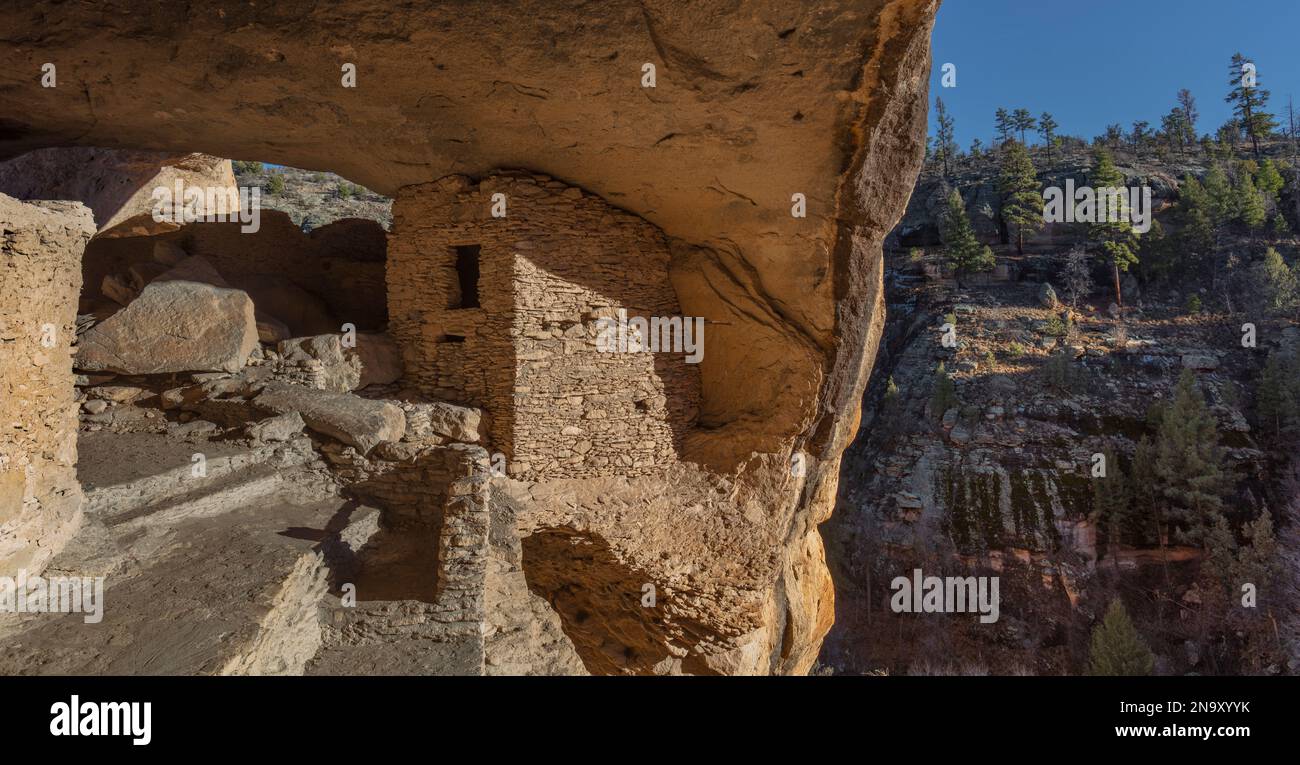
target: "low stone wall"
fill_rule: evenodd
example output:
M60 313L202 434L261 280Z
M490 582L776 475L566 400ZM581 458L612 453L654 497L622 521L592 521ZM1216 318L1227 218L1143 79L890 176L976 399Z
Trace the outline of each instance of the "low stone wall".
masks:
M71 343L75 335L76 307L81 284L80 262L84 247L96 230L91 211L79 202L22 203L0 193L0 576L13 576L20 568L37 574L70 537L80 522L83 498L76 476L78 419L73 380Z
M384 262L386 246L385 234L378 222L361 219L343 219L304 233L282 211L262 210L259 231L242 233L240 223L194 223L174 232L159 235L117 238L96 237L86 249L84 272L87 297L97 298L105 275L127 272L133 264L152 262L157 241L177 245L191 255L202 255L234 286L251 291L272 289L278 284L291 284L319 298L338 323L351 322L364 331L382 329L388 320ZM308 334L339 331L339 326L313 327Z

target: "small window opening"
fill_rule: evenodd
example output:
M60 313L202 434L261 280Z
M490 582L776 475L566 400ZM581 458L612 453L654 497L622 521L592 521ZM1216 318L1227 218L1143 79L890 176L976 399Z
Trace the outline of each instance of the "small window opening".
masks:
M457 274L458 294L454 295L449 308L456 309L480 308L478 284L480 273L480 245L463 245L454 247L455 257L455 267Z

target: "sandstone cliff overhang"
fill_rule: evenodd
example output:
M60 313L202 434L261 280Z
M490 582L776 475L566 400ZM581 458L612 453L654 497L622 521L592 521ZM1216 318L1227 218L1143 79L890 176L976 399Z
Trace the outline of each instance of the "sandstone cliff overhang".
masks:
M839 454L856 428L859 399L881 327L880 242L901 215L923 155L930 29L938 0L699 3L664 1L373 4L348 0L330 5L296 0L256 5L209 2L147 7L120 0L84 6L41 0L7 12L0 61L0 158L50 146L74 145L208 154L332 170L385 194L454 174L480 177L502 168L528 168L579 186L661 228L672 249L671 279L684 314L709 321L708 351L702 365L701 431L686 456L717 469L742 474L758 504L787 527L766 617L773 656L748 663L786 672L808 667L831 618L830 593L815 527L832 508ZM777 482L763 473L788 470L792 452L810 457L794 506L764 488ZM46 64L54 65L57 87L41 87ZM346 66L355 65L356 88L343 87ZM654 66L655 88L644 87L647 63ZM800 194L807 216L791 215Z

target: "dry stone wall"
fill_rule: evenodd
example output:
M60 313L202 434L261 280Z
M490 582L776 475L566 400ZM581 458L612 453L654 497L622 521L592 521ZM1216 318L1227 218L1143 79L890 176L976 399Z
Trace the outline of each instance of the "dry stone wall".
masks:
M73 382L71 342L75 335L76 306L81 283L80 258L87 242L96 230L91 211L79 202L22 203L0 193L0 357L0 576L13 576L20 569L38 573L75 530L81 518L82 493L76 475L78 419Z
M391 330L405 349L407 376L429 394L488 409L493 443L506 454L512 475L535 478L629 475L652 472L674 461L699 410L700 384L697 366L687 363L683 345L659 348L660 352L602 352L598 346L602 318L678 318L682 315L668 277L669 255L662 233L651 225L567 184L539 175L502 174L475 183L459 176L403 190L395 203L389 262Z
M262 210L259 231L242 233L240 223L195 223L169 234L157 236L94 239L86 250L84 274L88 297L99 297L104 277L155 263L154 251L159 241L177 245L189 255L202 255L234 286L273 303L303 303L302 296L288 294L292 288L306 290L319 306L295 305L302 317L278 317L295 326L302 322L301 335L337 332L341 323L350 322L363 330L382 329L387 319L384 277L385 233L376 221L346 218L304 233L282 211ZM326 312L332 320L324 325L318 317Z

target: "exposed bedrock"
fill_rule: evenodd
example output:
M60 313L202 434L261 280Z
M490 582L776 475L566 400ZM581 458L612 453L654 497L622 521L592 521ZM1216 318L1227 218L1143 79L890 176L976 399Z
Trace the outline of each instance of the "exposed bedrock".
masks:
M385 194L455 175L479 178L510 168L547 174L648 221L662 231L671 255L669 276L683 314L707 319L699 416L682 454L705 472L729 476L732 503L761 531L735 540L762 550L700 547L723 559L708 600L690 604L691 631L718 640L708 671L797 673L809 669L832 618L832 592L816 527L833 508L840 454L857 426L861 393L882 325L880 242L900 217L923 156L930 30L938 0L638 2L411 3L398 5L293 0L257 5L207 2L141 8L131 1L76 5L38 1L6 10L0 59L0 159L45 147L75 145L223 156L334 171ZM672 529L627 530L622 550L607 517L563 518L546 510L527 522L546 536L527 545L525 560L560 547L567 535L597 536L593 567L609 557L650 569L654 543ZM534 580L548 596L567 589L543 568ZM42 64L56 65L57 88L40 87ZM342 66L356 65L356 88L341 86ZM806 198L807 217L792 216L794 194ZM642 87L646 63L655 65L655 88ZM730 633L756 623L741 641Z

